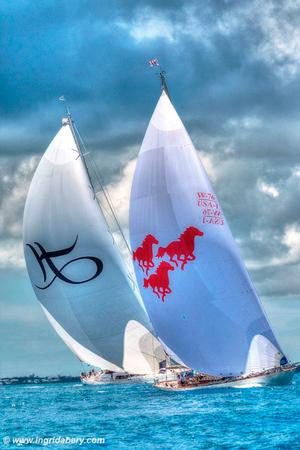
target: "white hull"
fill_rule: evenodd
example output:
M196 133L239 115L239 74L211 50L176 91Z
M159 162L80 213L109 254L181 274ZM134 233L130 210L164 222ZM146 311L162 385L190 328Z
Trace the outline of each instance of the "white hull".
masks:
M148 376L140 376L138 377L131 377L123 379L118 379L112 380L114 379L108 380L92 380L94 379L81 380L83 384L88 385L92 385L90 386L97 385L118 384L133 384L147 382L153 382L154 380L154 376L148 378Z
M117 384L133 384L138 382L142 382L143 381L139 379L137 380L133 379L129 378L131 379L113 380L103 380L105 381L97 380L81 380L81 381L83 384L93 386L98 385Z
M168 391L179 392L183 391L200 390L214 389L227 388L250 388L255 387L278 386L290 384L294 375L296 371L296 367L288 370L269 374L249 377L242 379L232 381L220 382L221 381L208 382L202 385L195 385L185 386L185 385L178 387L178 385L172 385L166 386L163 384L156 384L155 387L161 390Z
M86 385L91 385L91 386L95 385L118 384L126 384L149 383L153 383L158 381L160 382L166 380L166 374L160 374L154 373L156 374L145 375L129 376L128 378L116 379L112 379L109 377L103 377L103 376L92 378L81 379L81 382ZM177 374L172 372L168 372L167 379L171 381L176 380Z

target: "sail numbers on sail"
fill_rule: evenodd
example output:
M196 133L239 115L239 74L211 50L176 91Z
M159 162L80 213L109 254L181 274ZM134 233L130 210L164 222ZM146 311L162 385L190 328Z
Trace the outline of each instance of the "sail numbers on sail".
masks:
M202 208L202 223L212 224L219 225L224 225L224 221L223 214L215 194L207 192L197 192L197 202L198 206Z

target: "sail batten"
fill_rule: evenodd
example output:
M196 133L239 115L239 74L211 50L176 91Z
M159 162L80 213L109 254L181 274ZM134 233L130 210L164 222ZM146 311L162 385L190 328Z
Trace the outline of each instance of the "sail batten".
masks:
M160 344L152 335L153 329L145 312L131 288L126 269L109 231L103 214L94 194L94 190L80 149L76 140L69 121L65 120L62 127L48 147L37 168L29 190L24 211L23 232L25 258L29 275L36 295L43 307L50 322L68 346L86 362L98 361L103 369L121 368L132 373L151 373L155 372L161 359L159 353ZM149 359L148 338L154 339L156 343L156 358ZM127 347L125 341L132 343Z
M190 138L168 96L163 91L146 132L139 154L131 192L130 207L130 236L136 275L143 300L155 330L164 343L172 350L185 365L211 374L236 375L247 372L250 366L248 356L252 340L257 335L261 335L275 348L278 355L283 353L266 317L233 238L218 199L211 185Z

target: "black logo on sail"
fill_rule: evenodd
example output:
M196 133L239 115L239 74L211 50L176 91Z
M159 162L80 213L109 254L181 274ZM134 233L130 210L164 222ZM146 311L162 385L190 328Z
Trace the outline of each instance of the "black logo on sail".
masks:
M69 247L60 250L54 251L47 251L39 242L34 242L35 247L30 244L25 244L30 248L34 255L40 267L43 274L44 283L48 283L44 286L34 285L38 288L43 290L48 288L54 282L56 278L58 278L63 281L72 284L82 284L90 281L96 278L101 273L103 269L103 265L102 261L98 258L93 256L85 256L72 259L59 268L57 266L52 260L57 257L66 255L72 252L76 245L78 238L78 234L74 243ZM95 265L95 271L93 275L89 278L84 280L78 281L73 280L64 275L63 270L68 266L76 261L80 261L81 260L87 260L92 261ZM48 282L48 277L45 265L46 263L53 274L53 278Z

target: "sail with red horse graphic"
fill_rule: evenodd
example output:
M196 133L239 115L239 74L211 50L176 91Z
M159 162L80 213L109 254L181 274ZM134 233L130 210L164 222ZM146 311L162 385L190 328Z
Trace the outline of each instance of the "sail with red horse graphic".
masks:
M174 267L169 263L165 261L161 261L159 265L154 274L150 275L148 279L144 277L144 288L151 286L153 293L164 302L166 295L171 293L172 291L170 287L170 284L168 272L170 271L174 271Z
M175 240L170 243L165 247L159 247L156 257L160 258L164 257L165 254L169 256L170 262L174 263L178 268L179 264L177 263L181 263L181 270L184 270L185 265L190 261L197 259L194 253L195 243L195 237L202 237L204 233L197 228L192 226L190 226L180 235L179 239Z
M249 372L250 368L257 371L280 364L283 353L266 317L220 206L220 202L215 194L202 164L190 138L168 95L162 73L162 93L150 121L139 153L131 190L129 231L134 260L134 267L139 288L147 312L158 336L188 367L215 375L238 375ZM267 342L268 352L267 357L264 348L258 349L257 343ZM155 242L150 240L150 236L155 236Z
M188 226L180 235L178 239L172 241L165 247L159 247L153 261L153 250L152 245L160 242L151 234L147 234L146 238L143 241L142 245L137 248L133 253L133 260L137 261L142 271L145 271L147 276L149 269L156 268L155 273L148 278L150 279L144 278L143 288L148 288L149 284L155 294L164 301L166 295L172 292L169 283L168 271L172 271L180 266L181 270L184 270L185 265L190 261L194 261L196 257L194 253L195 249L195 238L203 236L203 232L194 226ZM159 259L169 257L169 263L165 261L160 262Z
M151 234L147 234L147 235L143 241L141 246L140 246L134 251L133 252L133 260L138 262L139 267L148 275L149 269L153 268L154 267L153 256L153 245L154 245L158 244L158 240Z

